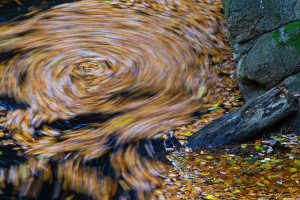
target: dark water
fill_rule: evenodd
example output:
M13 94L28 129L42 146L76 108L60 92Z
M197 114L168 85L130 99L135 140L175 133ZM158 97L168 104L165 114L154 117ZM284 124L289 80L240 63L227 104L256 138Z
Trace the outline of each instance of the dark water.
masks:
M17 3L18 1L10 0L1 0L0 3L0 24L8 23L9 22L15 20L19 20L31 18L33 14L44 11L56 5L62 4L63 3L74 2L77 0L49 0L45 1L37 0L23 0L19 1L20 3ZM35 10L39 12L36 12L31 15L25 15Z
M0 199L26 199L30 200L37 199L45 200L60 199L66 199L71 197L76 200L82 200L95 199L95 197L91 197L84 192L81 194L80 192L70 188L66 189L63 188L63 181L66 177L61 179L57 177L57 170L61 168L72 171L74 170L74 166L70 165L66 167L65 165L67 158L65 157L55 160L55 156L44 164L47 168L38 169L31 173L29 167L35 165L31 163L42 161L41 159L29 157L34 160L32 162L28 161L28 157L13 149L20 146L16 144L10 145L1 145L0 148L1 153L0 162L0 177L6 179L5 188L1 189ZM88 173L85 175L92 179L101 180L101 177L109 176L117 180L116 174L109 161L109 154L105 154L98 158L82 164L80 166L82 171L87 171L94 170L99 177L92 176ZM50 127L57 129L63 132L69 130L75 130L85 126L89 123L99 123L106 120L109 116L95 115L90 115L86 116L77 116L76 118L69 120L58 120L50 124L46 124ZM156 160L159 160L166 163L168 161L165 159L166 153L165 148L169 148L175 145L180 146L176 139L171 138L167 140L159 139L154 139L150 142L141 140L138 144L142 147L137 150L139 155L149 159L149 155L143 146L150 144ZM0 98L0 107L5 108L9 111L28 108L28 105L26 105L9 98ZM136 191L125 191L119 186L110 199L118 199L122 198L129 199L137 199ZM10 134L1 138L2 141L11 140L11 132ZM51 181L43 176L45 169L51 177ZM32 181L23 180L22 182L22 176L28 177ZM22 183L16 188L16 178ZM1 130L5 133L10 133L5 128ZM74 159L68 162L75 162ZM27 170L23 170L26 165ZM13 180L10 179L13 175Z

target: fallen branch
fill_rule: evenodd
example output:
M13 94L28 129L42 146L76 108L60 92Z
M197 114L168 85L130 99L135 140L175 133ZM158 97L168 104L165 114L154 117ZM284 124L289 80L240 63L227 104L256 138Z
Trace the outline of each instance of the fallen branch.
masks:
M273 88L262 95L231 112L221 117L198 131L188 138L188 147L192 148L199 147L211 147L228 144L244 142L256 136L267 128L283 119L298 110L298 97L291 94L286 94L278 88Z

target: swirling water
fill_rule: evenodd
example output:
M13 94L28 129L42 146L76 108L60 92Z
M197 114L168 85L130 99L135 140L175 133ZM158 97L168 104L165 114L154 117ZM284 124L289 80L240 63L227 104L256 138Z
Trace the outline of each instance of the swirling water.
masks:
M51 167L48 161L59 161L56 180L64 180L64 188L86 194L98 199L109 199L130 191L136 191L138 195L134 197L143 199L145 194L159 186L159 178L163 169L154 159L152 154L150 140L169 130L192 120L192 114L199 109L201 100L213 83L215 66L219 66L230 53L226 38L226 31L221 2L217 0L185 1L141 1L135 2L87 0L71 3L65 3L36 14L29 19L9 23L0 27L0 53L10 55L0 62L0 94L2 98L10 98L27 106L11 110L1 120L4 129L9 132L14 140L30 158L31 171L39 171L44 167L44 181L50 181L49 174ZM29 168L18 166L11 173L31 174ZM17 178L20 186L29 184L25 176ZM98 162L92 170L83 163L96 161ZM30 193L24 187L18 191L25 196Z

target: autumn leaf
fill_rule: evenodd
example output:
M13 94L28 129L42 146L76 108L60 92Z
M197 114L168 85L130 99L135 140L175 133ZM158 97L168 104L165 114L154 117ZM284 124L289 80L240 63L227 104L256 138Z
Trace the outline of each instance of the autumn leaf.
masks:
M256 148L255 149L259 150L263 150L263 146L259 145L254 147Z

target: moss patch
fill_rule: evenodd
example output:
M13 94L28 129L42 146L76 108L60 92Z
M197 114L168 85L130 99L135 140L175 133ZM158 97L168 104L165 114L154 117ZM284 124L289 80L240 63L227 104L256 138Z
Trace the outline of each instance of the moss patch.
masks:
M279 13L274 13L273 16L275 18L277 22L277 23L281 21L282 17L281 19L281 14Z
M272 37L277 43L281 45L285 45L290 46L296 48L300 53L300 20L297 21L289 24L288 24L281 28L273 32Z

